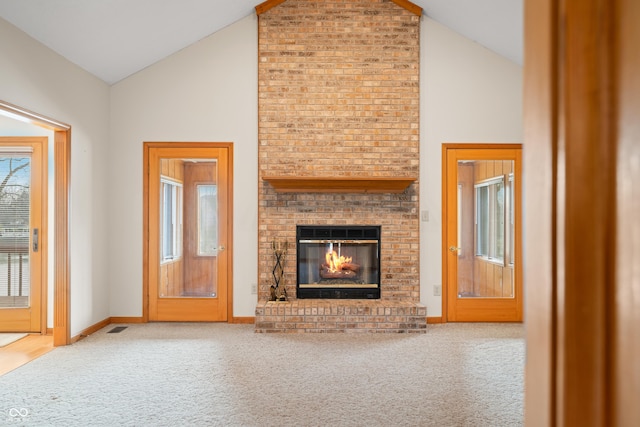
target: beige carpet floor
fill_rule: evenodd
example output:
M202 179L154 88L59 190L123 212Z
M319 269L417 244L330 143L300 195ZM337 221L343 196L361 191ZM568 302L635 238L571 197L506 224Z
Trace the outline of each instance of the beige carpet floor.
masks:
M524 332L522 324L455 324L429 325L426 334L255 334L252 325L153 323L131 326L119 333L108 333L112 325L70 346L58 348L0 378L0 422L39 426L517 426L523 423Z

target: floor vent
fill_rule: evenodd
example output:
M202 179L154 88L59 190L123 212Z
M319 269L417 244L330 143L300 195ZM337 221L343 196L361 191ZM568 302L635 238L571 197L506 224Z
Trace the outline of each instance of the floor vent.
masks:
M119 326L115 327L106 333L119 333L126 329L128 327L124 326Z

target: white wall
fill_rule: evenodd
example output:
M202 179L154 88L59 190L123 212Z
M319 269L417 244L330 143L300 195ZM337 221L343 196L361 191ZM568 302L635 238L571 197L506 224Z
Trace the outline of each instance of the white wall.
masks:
M424 18L421 30L421 137L420 210L429 212L429 222L421 222L420 240L421 244L420 266L421 300L427 307L428 317L439 317L442 313L442 301L440 296L434 296L434 286L442 284L442 198L442 143L521 143L523 139L522 118L522 67L490 51L429 18Z
M109 187L110 207L109 213L110 251L111 316L142 316L142 195L143 141L175 141L234 142L234 251L233 288L234 317L253 316L257 297L251 294L251 285L257 282L257 197L258 180L257 161L257 18L253 14L111 87L111 138Z
M108 317L109 310L107 270L108 263L105 243L108 235L106 210L107 202L107 164L104 160L108 153L109 88L105 83L69 62L31 38L4 20L0 19L0 99L68 124L72 126L72 145L71 178L72 198L70 203L71 227L70 251L71 261L70 279L71 283L71 335L76 335L85 328Z

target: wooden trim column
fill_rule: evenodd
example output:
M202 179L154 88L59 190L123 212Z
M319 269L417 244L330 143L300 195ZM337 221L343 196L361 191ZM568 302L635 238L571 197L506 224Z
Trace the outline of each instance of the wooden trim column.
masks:
M637 266L640 252L640 191L637 184L640 180L640 128L637 114L640 109L639 59L637 53L640 38L636 23L640 20L640 6L632 0L526 0L525 7L524 154L525 222L525 321L527 325L527 351L525 413L527 425L583 425L604 426L640 424L640 412L636 401L640 391L640 369L636 361L640 358L640 333L636 332L640 319L640 270Z
M553 0L525 0L525 61L523 81L524 85L524 139L523 152L524 226L523 233L524 249L523 254L525 305L524 313L527 335L527 357L525 375L525 417L527 425L538 426L552 426L556 399L554 382L556 377L555 366L556 340L555 291L557 287L555 273L555 193L557 121L557 96L554 72L556 51Z
M69 216L71 159L70 130L61 131L57 130L54 135L55 145L54 151L55 161L55 201L54 210L55 214L54 271L54 329L53 333L54 339L54 346L66 345L71 343L70 321L70 255Z
M610 319L613 329L613 336L609 344L613 350L609 361L613 367L613 386L609 397L612 425L621 426L640 426L640 405L638 399L640 395L640 170L640 53L640 2L636 0L618 0L613 8L615 33L615 94L614 115L617 149L615 154L616 210L616 240L614 266L616 280L608 303L615 308Z

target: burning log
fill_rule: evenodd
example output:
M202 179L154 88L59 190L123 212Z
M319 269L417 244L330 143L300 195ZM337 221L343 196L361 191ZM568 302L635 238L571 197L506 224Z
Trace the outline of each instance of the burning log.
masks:
M360 265L352 263L342 263L340 267L342 271L351 271L356 273L357 274L358 273L360 269Z
M359 264L349 263L344 263L340 265L339 269L333 269L327 264L322 264L320 271L320 277L323 279L357 279L360 268Z

